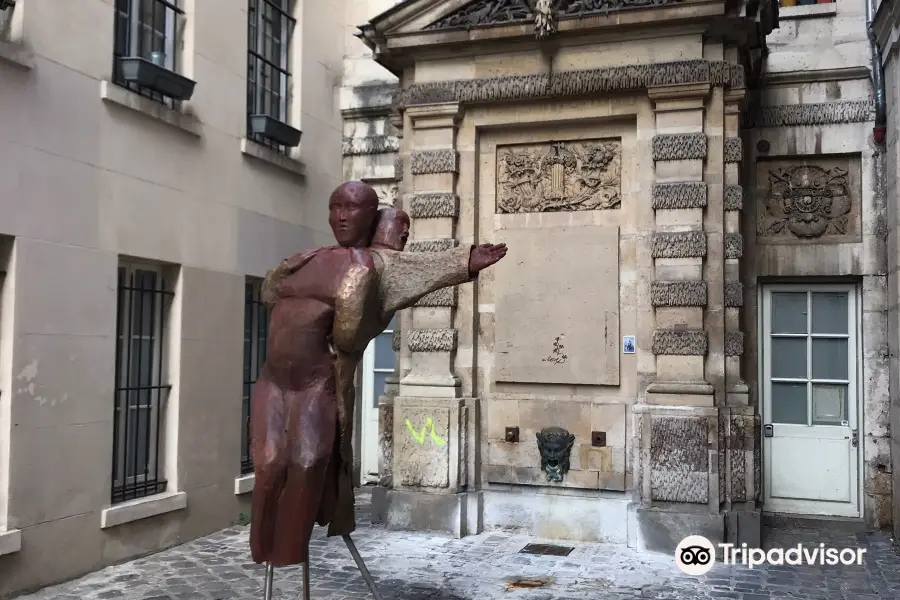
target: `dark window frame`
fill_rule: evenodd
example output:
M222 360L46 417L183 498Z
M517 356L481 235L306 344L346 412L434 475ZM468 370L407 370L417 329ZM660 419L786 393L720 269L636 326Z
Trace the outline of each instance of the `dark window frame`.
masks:
M242 437L240 471L241 475L253 473L253 464L250 440L250 425L251 395L253 387L265 362L268 338L269 312L261 300L262 279L248 277L245 283L243 366L242 423Z
M292 16L294 0L248 0L248 60L247 83L247 136L254 142L285 154L289 153L290 149L260 135L252 133L251 118L255 115L267 115L284 124L290 125L292 96L291 51L293 32L297 20Z
M124 79L120 59L136 57L145 59L175 73L179 64L179 19L184 17L184 11L179 5L179 0L115 0L114 13L114 36L112 77L115 84L165 105L174 108L176 101L159 93ZM150 18L148 22L144 20L148 9ZM146 37L150 38L150 48L145 47L147 42ZM162 56L155 54L161 52Z
M114 418L112 456L111 501L112 505L167 492L164 463L166 404L171 387L168 380L166 337L173 293L168 289L164 272L160 266L121 262L118 268L116 330Z

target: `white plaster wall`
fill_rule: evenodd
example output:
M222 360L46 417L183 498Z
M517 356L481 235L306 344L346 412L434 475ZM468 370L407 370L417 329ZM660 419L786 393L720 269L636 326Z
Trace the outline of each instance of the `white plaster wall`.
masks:
M0 59L0 241L12 251L0 253L0 271L7 271L2 292L0 350L0 530L21 530L21 550L0 557L0 595L56 581L211 532L236 522L247 501L234 495L234 478L239 474L242 373L243 288L245 275L261 276L282 257L308 247L333 243L326 216L328 195L341 181L341 114L337 103L344 58L343 0L329 0L334 10L323 10L311 1L297 0L293 58L294 92L292 123L305 132L297 157L305 166L305 177L241 153L245 132L247 0L186 0L181 72L198 83L188 110L200 120L199 136L101 98L101 82L111 77L114 4L113 0L18 0L16 45L0 47L2 55L28 58L32 69ZM171 316L172 334L168 346L172 388L167 405L167 465L170 490L187 493L186 509L101 531L100 513L109 503L112 438L117 263L121 255L170 264L176 297Z

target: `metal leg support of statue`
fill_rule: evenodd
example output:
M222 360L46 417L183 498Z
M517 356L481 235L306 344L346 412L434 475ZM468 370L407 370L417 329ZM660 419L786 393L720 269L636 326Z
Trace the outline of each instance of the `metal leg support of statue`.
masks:
M343 539L371 593L375 600L384 600L380 593L353 541L349 535L344 535ZM268 563L266 566L264 588L264 600L272 600L273 587L274 567ZM308 563L302 563L303 573L303 600L310 600L309 583L309 568Z

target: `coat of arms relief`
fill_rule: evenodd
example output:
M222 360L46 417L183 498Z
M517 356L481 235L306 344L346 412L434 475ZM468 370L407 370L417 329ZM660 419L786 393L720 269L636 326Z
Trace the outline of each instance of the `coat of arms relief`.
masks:
M497 213L521 213L596 210L618 208L620 204L621 168L621 140L608 139L497 147Z
M853 191L858 189L858 166L848 159L838 160L816 164L791 164L787 162L770 165L761 165L758 184L764 194L759 212L758 227L758 236L776 241L812 242L817 241L842 241L859 236L859 204L857 194Z

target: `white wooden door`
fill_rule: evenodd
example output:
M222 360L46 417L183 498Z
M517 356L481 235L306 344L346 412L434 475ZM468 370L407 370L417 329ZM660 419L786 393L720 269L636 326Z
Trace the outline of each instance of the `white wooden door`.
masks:
M377 482L379 474L378 422L379 418L378 402L380 397L384 392L386 378L395 372L395 353L392 346L392 340L396 319L396 315L386 330L377 336L368 346L363 356L362 391L361 397L362 403L361 457L361 485Z
M762 341L762 364L764 483L764 509L771 512L860 517L860 441L858 377L859 363L857 347L859 337L858 290L853 285L831 285L811 286L773 285L763 290Z

